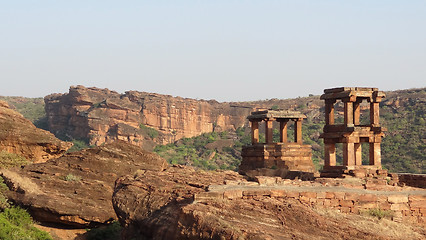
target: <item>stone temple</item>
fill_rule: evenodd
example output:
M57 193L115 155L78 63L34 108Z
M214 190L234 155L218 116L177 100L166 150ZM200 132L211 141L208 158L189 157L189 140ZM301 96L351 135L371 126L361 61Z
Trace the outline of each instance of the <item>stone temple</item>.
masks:
M286 178L300 177L305 178L313 177L315 170L312 160L312 153L311 146L303 144L302 137L302 120L307 117L300 112L279 110L266 110L253 112L247 117L251 124L251 130L252 144L248 146L244 146L242 150L242 161L238 171L249 176L263 175L270 176L280 176ZM294 141L289 141L287 137L287 126L290 120L294 122ZM279 128L280 138L279 142L273 142L273 122L279 122ZM264 121L265 129L265 142L259 142L259 124Z
M381 152L380 145L385 129L380 125L379 118L379 104L386 94L376 88L346 87L339 88L325 89L321 99L325 101L325 125L322 133L320 137L324 139L324 146L325 158L324 167L321 173L321 177L341 177L344 175L351 175L359 177L363 177L367 175L376 174L383 175L386 171L381 169ZM344 120L343 124L335 124L335 105L338 100L344 103ZM369 103L369 124L362 125L360 122L361 108L361 104L364 100ZM341 143L343 150L342 165L336 166L336 144ZM362 147L365 146L369 148L369 154L368 165L363 165L362 160Z

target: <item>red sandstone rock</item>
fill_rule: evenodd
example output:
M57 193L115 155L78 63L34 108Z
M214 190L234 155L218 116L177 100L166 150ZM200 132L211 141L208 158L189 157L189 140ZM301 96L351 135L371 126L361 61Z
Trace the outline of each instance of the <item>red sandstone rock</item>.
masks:
M101 224L116 219L111 200L115 180L120 176L146 170L155 171L163 171L167 166L166 161L154 153L144 151L139 147L120 141L79 152L69 153L59 158L50 160L44 163L28 165L22 168L15 168L0 171L0 174L9 188L5 193L8 199L30 210L31 214L37 221L59 223L79 227L86 227Z
M58 157L65 153L72 145L71 143L61 141L49 132L35 127L30 121L26 119L19 113L9 108L9 106L5 101L0 101L0 151L5 151L17 154L22 156L33 162L44 162L52 158Z
M175 166L161 172L145 171L134 175L122 177L117 180L113 197L114 207L124 228L122 239L279 239L401 239L401 235L413 237L413 239L421 239L426 236L426 232L419 227L416 232L405 232L395 237L387 225L379 234L378 228L383 228L376 221L363 219L363 224L358 224L359 218L354 215L364 210L365 205L352 200L336 199L335 196L344 197L346 193L354 199L356 194L361 194L367 190L361 189L357 191L343 188L338 193L334 187L327 192L336 194L318 194L317 191L326 192L327 187L317 186L313 183L306 184L302 183L297 184L303 191L294 186L286 184L270 186L255 184L246 184L241 176L231 172L210 172L198 171L189 167ZM412 212L403 209L396 212L402 222L413 216L412 222L421 222L424 218L419 214L411 216ZM322 215L307 206L331 208L350 215ZM370 202L371 206L365 208L377 208L377 202ZM325 195L334 199L324 199ZM424 194L418 190L418 194ZM211 182L215 184L208 186ZM228 185L223 183L233 183Z
M45 97L46 109L50 130L56 134L68 135L74 138L89 139L91 145L98 145L118 139L127 141L135 145L149 148L151 139L138 127L142 124L158 130L160 134L154 141L161 144L173 142L184 137L193 137L205 132L233 130L244 125L247 116L253 108L229 103L221 103L214 101L197 100L143 92L131 91L121 94L107 89L91 88L80 86L70 87L69 93L63 94L52 94Z

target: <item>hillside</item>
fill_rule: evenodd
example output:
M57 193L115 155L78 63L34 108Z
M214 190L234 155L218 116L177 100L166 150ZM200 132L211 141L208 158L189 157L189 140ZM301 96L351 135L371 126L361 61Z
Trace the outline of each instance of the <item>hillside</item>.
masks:
M206 109L212 108L208 105L223 106L215 101L203 101L199 103L192 99L176 98L166 95L143 93L131 91L124 96L135 101L143 102L142 107L147 115L141 115L139 120L135 120L133 125L140 125L138 129L132 128L141 135L141 141L150 140L161 142L171 141L173 143L157 146L155 151L172 163L177 163L196 166L205 169L230 169L235 170L241 160L240 156L241 146L245 145L250 143L248 122L243 120L254 107L297 110L307 115L307 119L303 122L303 139L306 144L312 145L313 153L313 160L318 169L323 164L323 141L318 138L324 124L323 102L317 96L301 97L294 99L270 99L262 101L258 101L231 103L223 103L233 109L231 115L220 106L217 112L208 111L211 127L205 129L199 128L190 122L185 123L186 119L204 121L201 115L206 119ZM381 122L388 130L382 144L382 162L383 166L393 172L426 173L424 157L426 140L425 117L426 88L386 92L387 96L380 105ZM32 99L17 97L0 97L5 100L18 111L31 120L39 127L46 126L46 118L43 114L44 105L42 99ZM119 112L111 100L102 103L101 99L110 99L103 95L97 95L97 99L82 102L97 111L95 115L107 120L120 115L101 116L103 112ZM171 118L179 122L180 134L177 138L177 131L172 127L177 125L163 125L162 120ZM342 110L343 106L338 104L336 108L337 122L343 119ZM194 126L191 135L185 135L185 126ZM290 125L288 138L292 139L292 125ZM198 113L194 115L184 115L197 109ZM113 92L114 98L120 100L120 94ZM368 113L362 112L363 119L368 119ZM186 107L180 110L172 110L180 106ZM232 120L232 116L238 116L238 120ZM177 118L177 113L181 113L183 117ZM233 123L232 127L227 127L228 122ZM82 139L82 137L74 136L73 139ZM85 91L85 87L76 91ZM191 139L186 136L196 136ZM96 126L101 127L98 121ZM110 106L108 111L108 102ZM193 131L197 129L198 133Z

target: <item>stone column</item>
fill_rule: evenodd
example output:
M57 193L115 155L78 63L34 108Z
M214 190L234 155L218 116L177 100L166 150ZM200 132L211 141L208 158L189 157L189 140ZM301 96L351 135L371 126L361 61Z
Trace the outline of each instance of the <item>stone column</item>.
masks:
M349 99L345 99L344 102L344 124L347 125L353 125L354 123L353 112L354 114L353 107L353 101L352 103Z
M286 143L288 141L287 138L287 126L288 120L286 119L280 119L280 142L282 143Z
M358 101L353 104L353 111L354 125L360 125L360 103L362 102L358 102Z
M266 144L272 144L273 142L273 131L272 127L273 121L270 119L266 119L265 122L265 134Z
M302 119L298 119L293 123L295 123L294 130L295 130L294 135L294 141L297 143L301 144L303 143L302 136Z
M259 142L259 122L257 121L251 121L251 131L252 141L252 145L253 145Z
M375 125L379 125L379 102L371 102L370 105L370 124L374 126Z
M334 105L335 101L334 99L332 100L326 100L325 103L325 124L328 125L334 125Z
M362 165L362 144L360 143L356 143L354 144L355 156L355 165Z
M343 143L343 166L354 166L355 164L355 156L354 143L350 142L345 142L347 143Z
M374 142L376 143L370 143L369 154L369 164L372 165L377 166L381 166L381 152L380 143Z
M324 165L325 167L330 166L335 166L336 164L336 152L335 143L325 143L324 146L325 154Z

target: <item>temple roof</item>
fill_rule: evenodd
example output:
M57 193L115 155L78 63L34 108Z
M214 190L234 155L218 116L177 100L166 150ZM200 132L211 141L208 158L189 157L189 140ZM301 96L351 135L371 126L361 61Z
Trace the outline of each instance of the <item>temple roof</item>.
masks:
M283 110L263 110L261 111L257 111L253 112L247 117L249 120L256 119L262 120L267 119L296 119L305 118L307 117L303 114L297 111Z
M327 99L340 99L353 97L357 97L365 99L374 100L377 98L381 99L379 98L385 97L385 93L382 91L378 91L378 88L356 87L340 87L338 88L325 89L323 94L320 98L324 100Z

